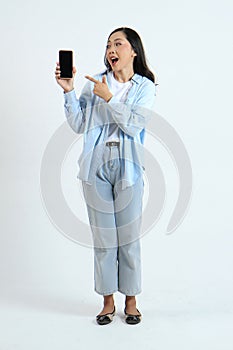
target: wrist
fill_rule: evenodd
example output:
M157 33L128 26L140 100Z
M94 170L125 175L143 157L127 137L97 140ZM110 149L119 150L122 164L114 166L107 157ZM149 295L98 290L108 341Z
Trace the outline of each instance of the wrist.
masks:
M108 103L111 99L113 96L111 93L107 96L106 95L105 101Z
M72 91L73 90L75 89L73 88L69 88L71 89L63 89L64 91L62 92L67 93L68 93Z

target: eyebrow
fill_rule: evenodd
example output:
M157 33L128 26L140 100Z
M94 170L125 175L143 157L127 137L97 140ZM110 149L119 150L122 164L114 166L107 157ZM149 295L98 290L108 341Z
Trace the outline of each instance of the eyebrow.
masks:
M114 39L114 41L121 40L125 40L122 38L118 38ZM110 40L107 41L110 42Z

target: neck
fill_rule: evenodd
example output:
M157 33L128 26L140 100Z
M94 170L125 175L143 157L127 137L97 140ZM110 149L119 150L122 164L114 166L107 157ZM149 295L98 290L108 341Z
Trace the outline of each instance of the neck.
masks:
M133 69L128 70L114 71L113 73L116 80L123 83L126 82L128 82L133 77L134 73Z

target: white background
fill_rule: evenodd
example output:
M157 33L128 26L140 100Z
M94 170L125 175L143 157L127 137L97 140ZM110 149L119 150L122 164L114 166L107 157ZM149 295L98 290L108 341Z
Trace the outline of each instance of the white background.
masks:
M112 349L136 347L146 349L232 349L233 339L231 334L233 305L232 298L233 289L232 272L233 263L232 186L233 171L232 162L232 52L232 1L215 1L136 1L99 2L15 0L1 5L1 44L0 67L1 101L0 155L1 159L1 229L0 260L1 350L82 349L101 349L105 346ZM124 323L123 314L124 296L116 294L118 315L113 324L103 328L96 325L94 319L102 304L102 298L93 292L93 251L67 239L53 226L44 209L40 193L40 165L47 144L56 130L64 122L62 89L55 82L54 73L58 50L63 47L75 50L75 63L78 70L76 85L78 94L85 81L84 75L103 71L103 56L107 37L112 30L123 25L136 29L142 38L150 65L157 75L159 84L156 109L176 130L181 137L188 151L192 164L194 179L192 202L184 222L171 236L164 235L174 203L173 193L177 193L177 178L170 159L159 144L148 143L164 170L168 194L167 206L157 226L143 238L143 292L138 298L138 305L144 317L141 325L132 328ZM64 167L63 187L73 209L79 194L76 178L76 154ZM70 179L69 185L64 179Z

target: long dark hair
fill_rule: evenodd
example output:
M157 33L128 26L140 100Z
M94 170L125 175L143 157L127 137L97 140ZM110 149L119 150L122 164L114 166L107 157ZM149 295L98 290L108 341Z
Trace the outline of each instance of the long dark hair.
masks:
M153 73L152 73L148 67L146 59L145 53L141 39L137 32L132 29L126 27L122 27L116 29L112 31L108 38L109 39L111 35L119 31L124 33L127 40L128 40L137 56L134 57L133 68L135 73L140 74L138 75L144 76L151 80L154 84L155 78ZM107 68L107 71L111 71L112 69L108 61L107 60L106 55L104 61L104 62Z

